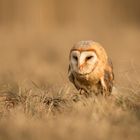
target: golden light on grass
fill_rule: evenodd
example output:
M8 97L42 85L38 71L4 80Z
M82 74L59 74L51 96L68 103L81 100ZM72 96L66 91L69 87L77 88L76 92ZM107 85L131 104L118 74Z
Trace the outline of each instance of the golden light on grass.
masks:
M0 140L22 140L71 139L75 140L96 139L101 139L106 140L110 139L117 140L122 140L126 139L131 140L138 140L140 136L139 130L140 126L140 82L139 69L140 35L139 2L135 0L120 1L110 0L105 1L99 0L74 0L68 1L62 0L58 1L30 0L21 1L17 0L0 0ZM115 87L112 96L107 99L101 97L95 98L86 98L78 94L72 85L68 80L67 74L68 64L68 58L69 50L76 41L83 40L93 40L101 42L111 57L114 65L115 77Z

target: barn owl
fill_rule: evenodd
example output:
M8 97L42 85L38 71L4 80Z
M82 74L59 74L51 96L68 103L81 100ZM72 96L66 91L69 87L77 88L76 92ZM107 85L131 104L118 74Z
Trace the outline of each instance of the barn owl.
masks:
M87 94L85 95L99 95L108 96L111 94L113 86L114 76L113 71L113 67L112 63L110 59L107 55L105 50L99 43L92 41L80 41L74 45L70 51L69 60L69 71L68 73L69 79L81 93L81 91L85 91L83 92Z

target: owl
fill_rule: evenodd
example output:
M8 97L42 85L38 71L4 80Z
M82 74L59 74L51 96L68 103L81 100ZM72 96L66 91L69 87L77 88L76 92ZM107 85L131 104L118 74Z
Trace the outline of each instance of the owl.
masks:
M114 81L113 67L112 63L105 50L99 43L92 41L80 41L74 45L70 51L69 60L69 68L68 73L69 79L75 86L80 92L80 93L84 91L84 92L86 96L91 95L100 95L107 96L111 95L112 90Z

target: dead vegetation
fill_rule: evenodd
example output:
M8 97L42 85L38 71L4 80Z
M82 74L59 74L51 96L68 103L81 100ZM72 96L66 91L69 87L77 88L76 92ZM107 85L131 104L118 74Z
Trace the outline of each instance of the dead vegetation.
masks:
M32 82L33 87L29 89L26 89L15 83L12 85L1 85L0 98L0 139L5 140L14 140L23 139L30 140L37 139L35 140L46 139L72 139L79 140L88 138L89 139L125 139L127 136L127 139L139 139L140 135L139 133L140 121L140 94L135 92L135 93L127 89L119 90L114 89L112 97L106 99L102 97L92 98L93 97L86 98L81 95L74 93L72 93L68 86L62 88L56 93L40 87L36 84Z
M140 57L139 53L140 51L140 18L139 14L140 9L138 0L109 0L105 1L101 0L73 0L69 1L63 0L35 0L26 0L22 1L16 0L0 0L0 140L87 140L125 140L140 140L140 134L140 67L139 63ZM94 40L102 44L113 61L115 77L115 81L117 85L113 93L112 97L105 99L101 97L95 98L86 98L78 94L68 81L67 75L69 51L73 44L81 40Z

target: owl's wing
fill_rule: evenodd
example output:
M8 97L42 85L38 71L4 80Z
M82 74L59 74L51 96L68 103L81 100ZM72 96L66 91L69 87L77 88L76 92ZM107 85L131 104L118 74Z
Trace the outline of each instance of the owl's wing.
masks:
M102 80L101 81L103 87L106 87L104 88L107 95L110 95L112 91L114 80L113 65L111 59L108 59L108 63L107 67L104 71L104 76Z
M68 70L68 75L70 82L72 82L77 89L78 90L81 88L76 84L74 75L73 74L71 71L71 69L70 64Z
M74 83L74 77L71 71L71 68L69 64L68 73L68 77L70 81L70 82Z
M113 64L110 58L108 58L108 64L111 68L113 71Z
M104 81L106 85L107 89L107 90L110 94L112 92L113 84L114 76L113 75L115 74L108 72L110 71L106 71L105 69L104 74Z
M109 78L112 82L114 79L113 66L113 64L110 58L108 58L108 64L110 68L109 74L110 72L109 76L110 74Z

